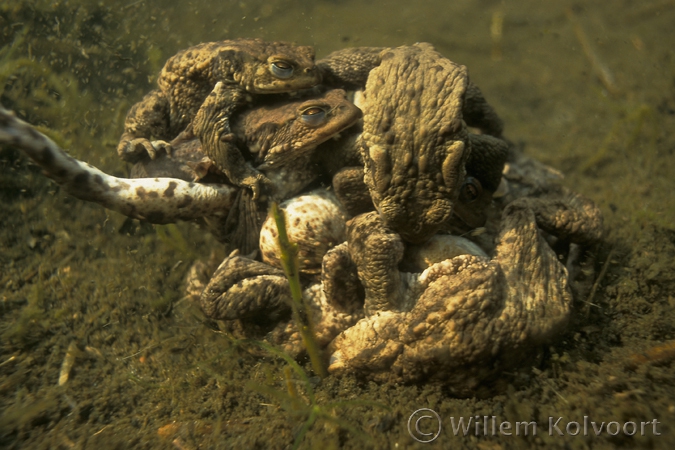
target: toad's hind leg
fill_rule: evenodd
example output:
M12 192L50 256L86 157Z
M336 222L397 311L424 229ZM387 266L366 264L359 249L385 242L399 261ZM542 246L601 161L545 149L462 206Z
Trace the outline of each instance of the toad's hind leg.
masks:
M489 103L485 99L480 89L473 83L469 82L466 90L462 112L463 118L468 126L480 129L482 133L497 137L501 137L503 132L503 122Z
M234 136L230 127L230 117L244 102L245 93L237 88L227 86L219 81L197 112L192 125L194 133L201 140L203 150L234 185L250 188L253 192L254 200L259 196L261 184L268 184L269 180L246 161L241 152L234 143Z
M587 245L600 241L603 235L603 219L602 214L595 204L589 199L569 191L563 188L561 193L553 195L546 195L539 198L535 197L528 197L517 200L526 204L535 212L537 224L540 228L562 240L576 244Z
M342 312L348 312L352 314L363 309L363 302L365 295L363 287L358 277L357 268L349 253L347 242L344 242L329 250L324 256L322 261L321 282L326 301L335 309Z
M502 216L502 226L497 241L494 259L498 261L505 276L509 294L504 316L528 325L524 330L514 326L514 342L518 341L517 336L528 336L532 343L542 343L561 330L568 320L572 299L568 273L542 233L542 229L558 238L577 244L588 244L599 241L602 234L602 214L591 201L575 194L564 192L560 195L537 198L520 198L507 205Z
M290 289L286 278L281 270L260 262L241 256L235 251L223 261L216 270L208 284L203 290L200 301L204 314L214 319L225 320L245 319L250 320L269 320L289 310L290 300Z

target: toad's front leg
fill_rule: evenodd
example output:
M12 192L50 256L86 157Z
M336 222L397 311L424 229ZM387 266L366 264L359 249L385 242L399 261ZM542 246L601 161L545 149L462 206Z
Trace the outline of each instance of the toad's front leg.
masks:
M230 117L244 102L245 93L236 87L228 86L219 81L197 112L192 125L194 133L201 140L203 150L215 163L218 168L226 175L233 184L251 189L253 193L253 198L257 199L262 188L261 184L270 184L269 180L246 161L240 150L234 143L234 135L231 130L230 123Z
M139 102L132 106L125 120L124 130L117 148L118 154L122 160L134 163L148 157L155 159L159 151L171 154L171 145L162 139L171 139L170 132L170 109L168 100L160 90L154 90L149 93ZM160 139L152 142L151 138Z
M364 308L367 316L382 311L392 310L398 311L403 308L405 292L398 266L403 257L404 245L399 235L385 227L377 211L363 214L352 219L347 224L347 231L349 252L357 268L359 278L365 289L365 301Z

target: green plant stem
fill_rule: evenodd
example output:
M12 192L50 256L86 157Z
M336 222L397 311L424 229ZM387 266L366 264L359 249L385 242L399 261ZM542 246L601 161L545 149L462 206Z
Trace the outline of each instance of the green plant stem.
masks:
M322 359L321 352L315 338L314 328L309 313L309 308L303 297L302 292L299 275L298 249L297 244L290 242L287 233L285 215L275 202L271 204L270 211L275 220L278 231L278 242L281 253L281 263L284 271L289 282L292 300L291 305L294 319L300 331L304 346L309 356L314 372L322 379L327 376L327 371Z

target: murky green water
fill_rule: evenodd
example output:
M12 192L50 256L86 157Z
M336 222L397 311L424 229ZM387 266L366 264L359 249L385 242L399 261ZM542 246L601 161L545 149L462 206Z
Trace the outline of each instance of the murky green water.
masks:
M426 40L451 59L468 66L472 77L506 122L506 136L532 156L565 172L567 185L596 201L604 211L608 236L597 258L608 267L589 308L578 308L569 333L549 350L537 368L525 368L512 391L487 399L452 399L440 387L363 384L349 378L326 380L316 387L316 411L341 419L342 425L320 418L301 441L305 448L405 448L418 446L405 429L409 414L420 407L434 408L444 420L444 430L432 447L497 449L522 447L579 448L671 448L675 440L675 378L672 371L675 307L675 52L672 45L673 1L442 2L374 1L368 6L356 1L183 2L167 7L164 2L8 1L0 5L0 101L33 124L40 125L74 155L118 177L128 170L114 152L126 111L148 91L164 61L178 50L200 42L245 37L292 41L316 47L318 58L346 45L396 46ZM159 238L152 227L126 222L124 217L64 195L18 152L3 148L0 161L0 448L290 448L312 409L303 395L291 402L287 397L285 362L229 340L182 298L182 283L194 253L205 256L220 245L191 225L178 225L194 252L186 252ZM636 435L562 436L548 434L548 417L570 421L658 421L658 436L649 429ZM453 436L450 416L497 416L499 421L538 421L538 436ZM75 360L67 382L59 387L59 374L69 348ZM639 364L629 364L636 355L664 342L669 346ZM389 409L336 403L355 399L381 402Z

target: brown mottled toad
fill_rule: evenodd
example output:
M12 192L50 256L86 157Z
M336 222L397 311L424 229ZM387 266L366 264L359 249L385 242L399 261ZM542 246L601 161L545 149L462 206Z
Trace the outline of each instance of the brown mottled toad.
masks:
M370 72L360 107L364 112L364 128L360 141L364 165L364 178L376 207L386 225L398 233L408 242L424 242L442 228L449 220L466 172L465 165L471 152L482 153L481 147L485 141L500 143L505 142L493 138L473 139L464 123L462 113L468 79L467 69L443 57L428 44L421 44L382 51L380 64ZM506 143L502 153L506 153Z
M152 91L140 102L133 106L127 115L124 132L118 146L118 152L123 159L134 162L147 153L153 158L158 148L170 149L166 141L174 138L194 120L194 131L204 145L204 152L213 159L217 167L226 174L232 183L258 190L258 184L265 178L246 162L232 141L233 137L230 127L230 116L250 100L247 93L260 94L287 92L313 87L320 82L320 76L314 65L314 52L311 47L297 46L282 42L267 42L257 39L241 39L237 40L203 43L182 51L168 60L158 78L159 90Z
M366 317L342 333L330 344L331 360L329 371L337 375L351 373L367 379L390 382L441 381L455 395L474 395L509 381L503 374L533 357L537 350L564 330L572 309L572 278L565 265L574 267L573 250L563 254L561 248L593 245L602 238L602 214L591 201L547 181L550 171L521 158L522 166L512 165L506 174L515 189L499 201L502 214L488 228L496 230L495 242L488 251L491 257L472 245L464 245L457 256L457 245L443 241L460 237L439 235L414 251L395 234L381 225L376 213L365 214L360 221L348 223L348 240L351 255L359 269L362 262L358 253L377 250L377 255L389 255L388 269L365 281L366 299L369 290L378 289L399 297L401 302L389 310L369 314L366 303ZM549 242L557 242L555 252ZM411 272L399 271L403 265Z
M361 111L347 99L344 90L333 89L323 93L312 93L300 99L276 98L266 104L257 106L236 114L232 118L232 128L237 146L247 150L252 165L271 181L268 192L270 198L277 202L295 195L316 180L321 174L317 169L316 160L322 157L321 152L315 152L316 147L353 125L361 116ZM146 158L135 165L132 173L133 177L170 176L192 181L209 176L205 181L224 181L214 173L211 161L204 153L199 142L190 132L185 132L172 142L174 149L173 155L163 154L154 159ZM231 210L229 219L225 225L226 231L219 236L230 242L244 253L248 253L258 247L258 232L260 227L259 212L266 213L266 204L256 205L248 191L240 191L236 204Z
M422 243L450 224L454 208L464 187L467 167L486 183L487 190L493 192L498 186L507 152L507 142L487 134L478 135L470 132L465 124L463 112L477 107L464 105L475 100L486 113L481 122L488 130L501 133L501 122L478 96L467 96L468 76L466 68L454 63L437 53L430 44L421 43L411 46L382 50L379 55L379 64L369 71L362 100L357 103L364 113L363 130L358 142L364 164L363 177L383 227L399 235L405 242ZM376 246L370 251L360 254L359 275L366 286L377 274L390 273L383 265L389 258ZM402 300L378 280L378 289L366 289L368 313L395 307ZM342 199L339 177L333 181ZM350 179L358 181L361 174L357 174ZM463 212L468 217L471 208ZM380 226L369 222L368 226Z

